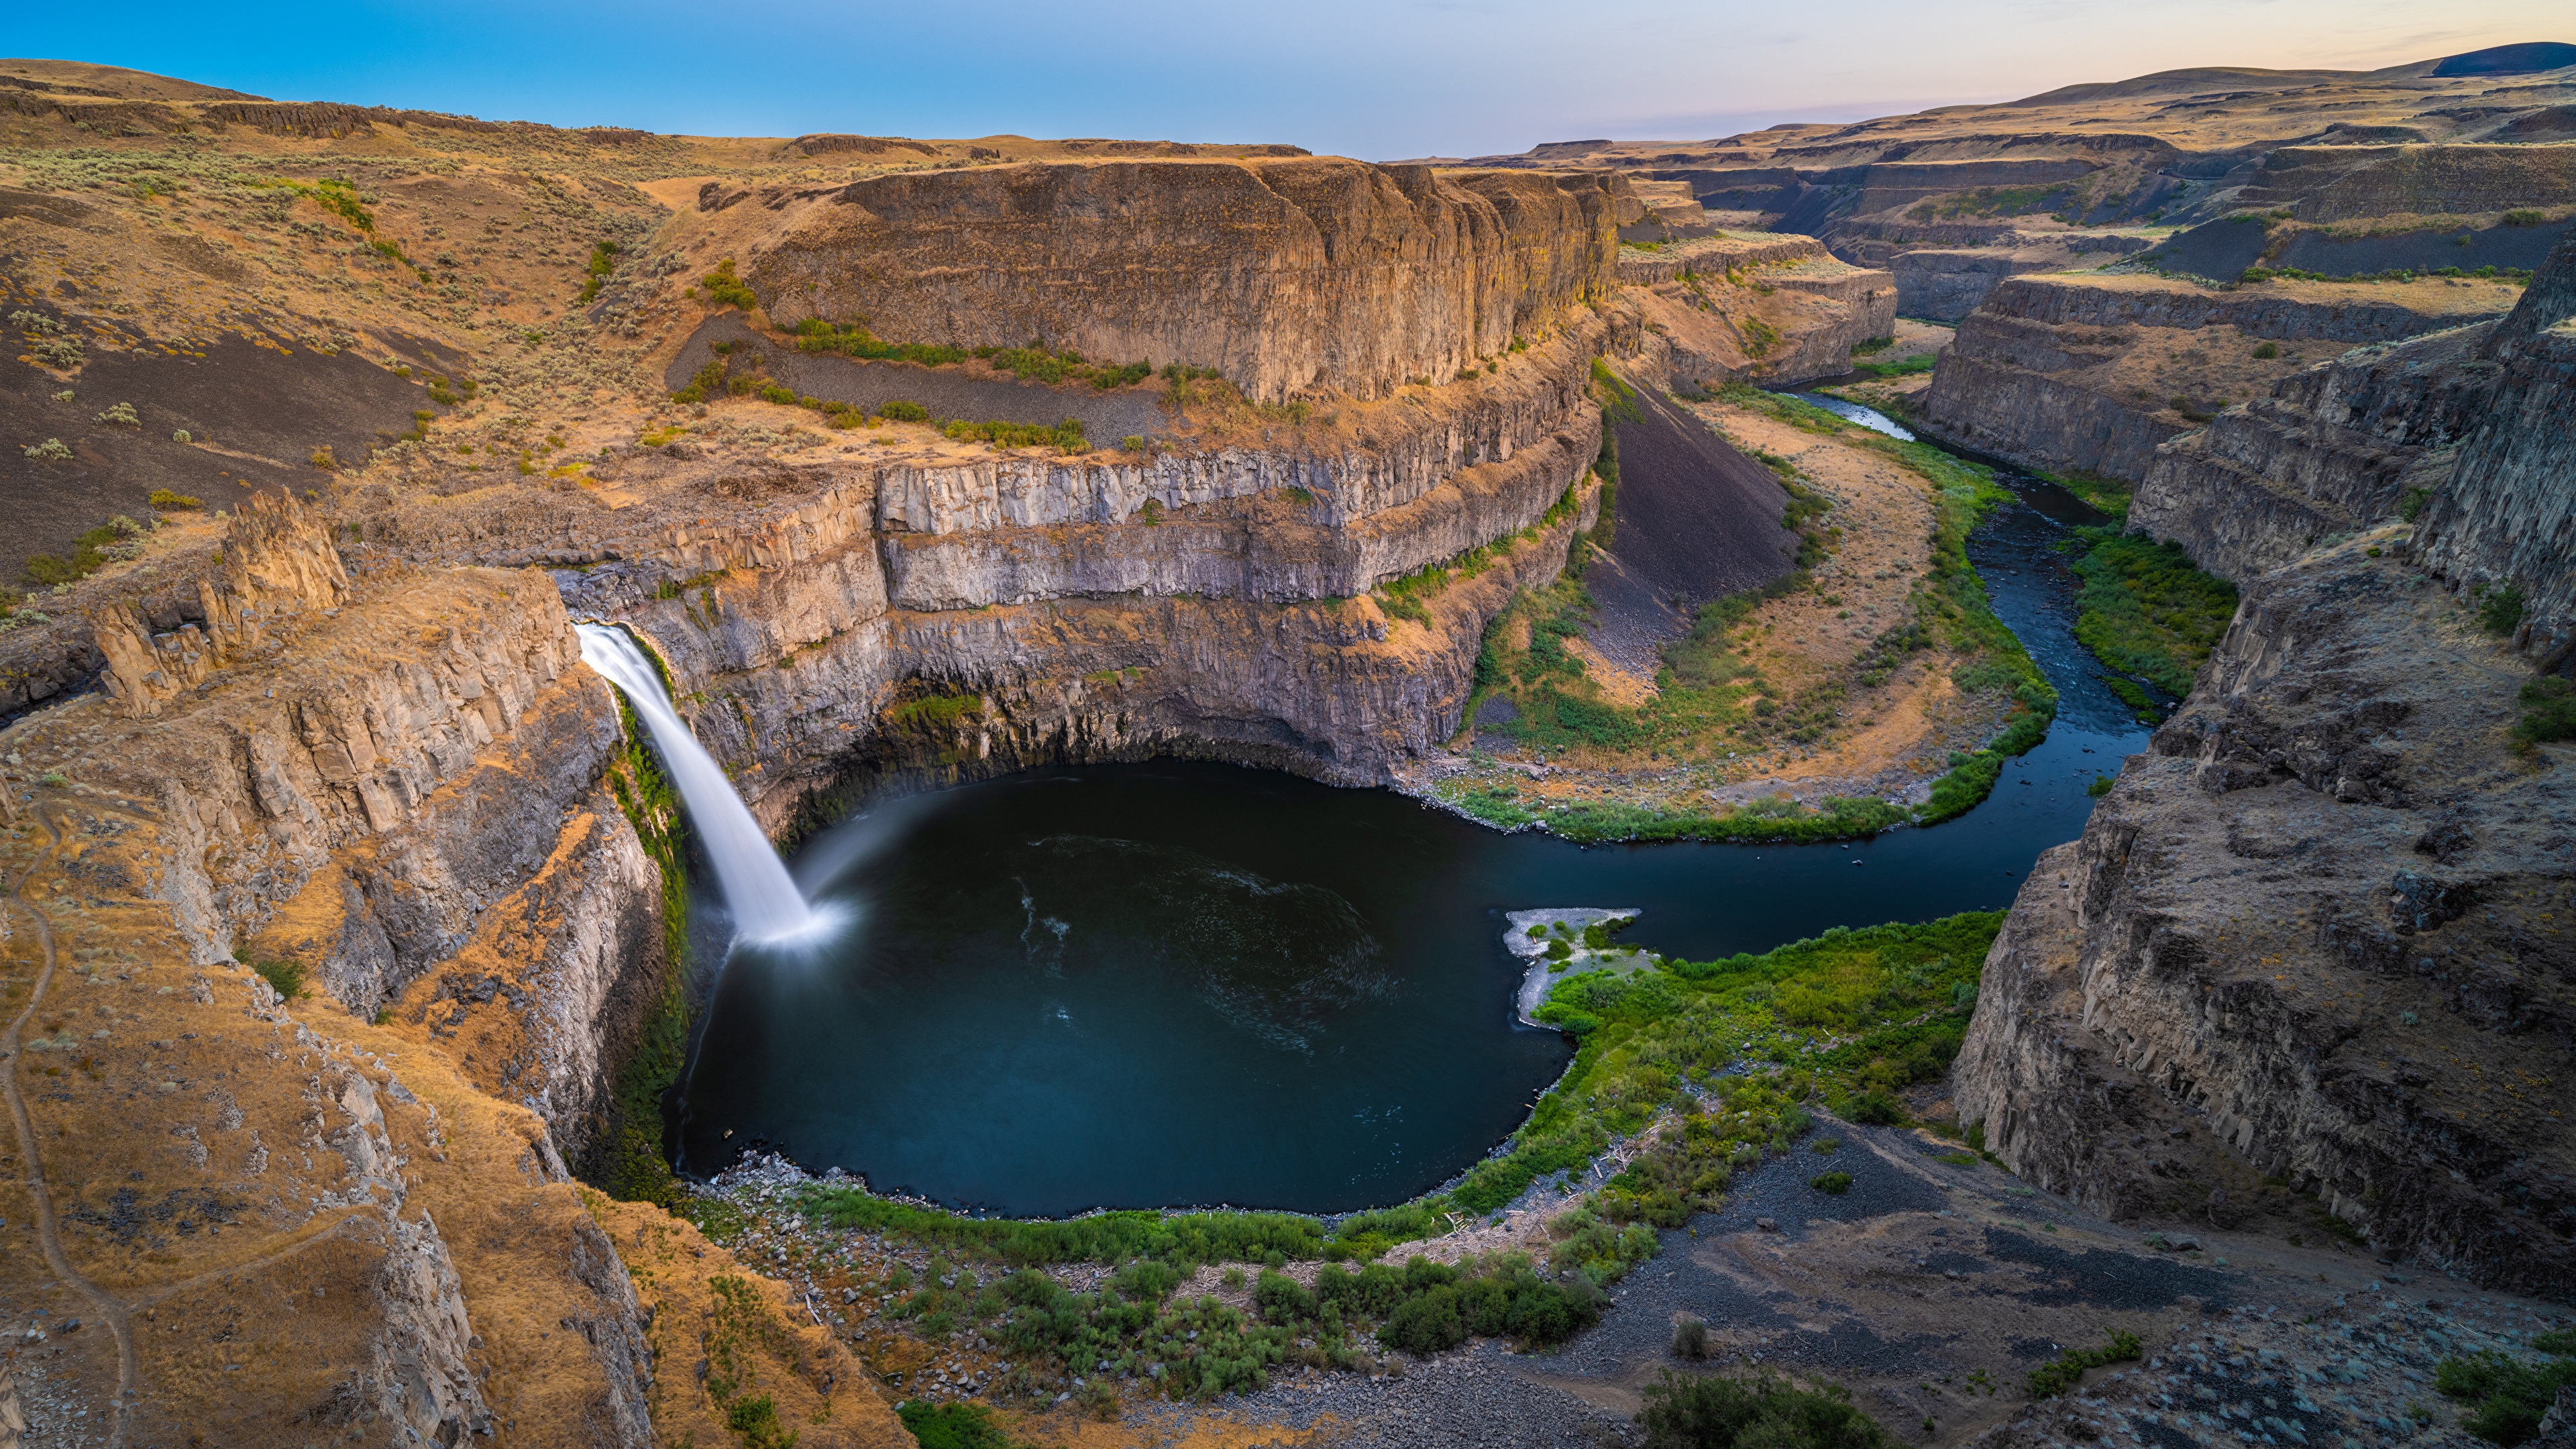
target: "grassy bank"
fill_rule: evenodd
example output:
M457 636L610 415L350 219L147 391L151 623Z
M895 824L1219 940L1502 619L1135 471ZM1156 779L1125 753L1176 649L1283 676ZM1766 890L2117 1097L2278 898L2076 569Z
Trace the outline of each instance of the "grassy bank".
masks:
M1048 1396L1065 1384L1191 1399L1257 1387L1281 1364L1365 1368L1378 1353L1431 1354L1473 1337L1502 1337L1532 1349L1561 1342L1599 1318L1607 1287L1658 1251L1657 1228L1716 1204L1735 1172L1793 1149L1818 1105L1862 1121L1901 1121L1895 1089L1941 1073L1957 1050L2000 912L1833 932L1763 953L1661 966L1625 977L1583 971L1556 983L1539 1014L1579 1040L1575 1061L1508 1143L1443 1190L1395 1207L1328 1220L1285 1213L1106 1212L1058 1222L970 1218L840 1185L811 1184L777 1195L693 1196L680 1207L719 1241L761 1243L891 1333L932 1341L980 1342L1012 1361L1004 1395ZM1547 1223L1545 1251L1471 1257L1451 1267L1415 1259L1401 1248L1502 1210L1548 1178L1561 1186L1613 1151L1622 1170ZM1240 1304L1180 1291L1192 1272L1226 1263ZM1325 1263L1310 1288L1278 1271L1294 1261ZM1076 1291L1063 1278L1077 1264L1093 1270L1091 1291Z
M1675 760L1719 759L1727 749L1813 744L1835 729L1851 692L1877 686L1919 653L1947 651L1958 687L1997 700L2004 727L1983 750L1955 754L1924 805L1908 807L1872 797L1834 798L1810 805L1777 798L1701 813L1614 802L1579 802L1543 814L1516 778L1455 777L1435 787L1435 796L1466 813L1504 829L1537 824L1581 842L1702 840L1797 842L1868 836L1900 824L1931 824L1965 812L1989 794L2005 760L2038 744L2055 715L2056 691L1998 617L1966 552L1966 537L1989 510L2012 497L1987 470L1922 443L1902 443L1795 399L1735 386L1724 399L1806 431L1879 454L1930 484L1935 510L1930 564L1908 597L1908 614L1836 675L1789 694L1763 675L1734 633L1765 602L1818 586L1813 573L1841 544L1830 502L1786 459L1756 452L1790 494L1782 524L1801 538L1796 570L1771 584L1704 605L1687 636L1666 647L1654 699L1630 708L1608 701L1564 642L1582 633L1594 606L1575 568L1551 587L1524 595L1491 626L1479 657L1468 719L1496 693L1510 697L1518 718L1497 728L1548 754L1588 747Z
M2156 542L2112 528L2076 529L2079 553L2071 567L2082 581L2076 637L2109 667L2143 678L2176 699L2189 694L2197 670L2223 635L2235 611L2239 593L2233 584L2197 570L2178 544Z

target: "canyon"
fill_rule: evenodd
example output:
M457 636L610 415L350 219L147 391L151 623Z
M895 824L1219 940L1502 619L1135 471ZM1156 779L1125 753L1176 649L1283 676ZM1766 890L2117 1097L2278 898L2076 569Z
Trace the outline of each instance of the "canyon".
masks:
M2491 114L2423 117L2494 82L2432 73L2245 82L2417 136L2206 147L2205 78L1664 150L1591 143L1514 158L1374 165L1280 146L839 136L723 142L230 97L134 73L60 66L4 90L0 228L22 416L71 446L10 457L6 496L56 502L20 560L87 561L0 614L0 1005L12 1122L0 1208L1 1404L104 1423L115 1442L746 1443L745 1415L806 1445L901 1445L931 1351L847 1335L814 1265L860 1241L672 1178L661 1111L697 999L684 820L622 697L580 662L577 622L626 629L764 830L790 845L881 801L1048 764L1213 759L1440 798L1424 770L1470 738L1495 639L1526 654L1539 595L1633 571L1661 630L1631 664L1641 694L1696 610L1804 569L1791 489L1828 488L1853 609L1894 622L1939 551L1943 482L1741 391L1841 376L1904 316L1960 323L1907 420L1961 448L2135 487L2125 527L2178 545L2243 599L2191 693L2105 786L2082 836L2028 868L1969 1000L1956 1064L1906 1103L2031 1185L1958 1202L2004 1233L2033 1187L2107 1262L2137 1223L2347 1237L2384 1262L2562 1306L2576 1286L2576 1152L2559 1109L2573 1053L2562 740L2530 723L2576 646L2566 489L2576 373L2576 238L2502 213L2568 201L2542 93ZM1712 451L1675 477L1743 518L1723 579L1613 533L1637 396ZM1969 648L1921 670L1884 751L1928 777L1990 747L2014 707L1950 685ZM2335 226L2393 214L2523 260L2533 275L2328 280L2330 254L2403 268ZM1759 603L1775 674L1866 652L1839 598ZM1917 1255L1937 1253L1931 1140L1889 1130L1854 1147L1884 1157ZM1883 1375L1876 1392L1930 1441L2043 1433L2047 1403L1954 1418ZM1722 1250L1788 1282L1771 1220L1734 1211ZM1545 1185L1494 1220L1497 1247L1550 1241ZM2267 243L2219 283L2180 264L2239 239ZM1721 811L1817 773L1747 774ZM284 388L334 427L273 414Z

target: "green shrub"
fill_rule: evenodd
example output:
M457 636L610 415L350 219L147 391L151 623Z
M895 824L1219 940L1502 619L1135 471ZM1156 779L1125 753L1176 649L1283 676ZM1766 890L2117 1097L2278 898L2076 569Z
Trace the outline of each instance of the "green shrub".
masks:
M22 445L22 452L28 459L40 461L68 461L73 455L71 449L57 438L50 438L41 443Z
M1847 1389L1818 1378L1803 1390L1771 1375L1682 1377L1666 1372L1643 1392L1644 1406L1638 1418L1645 1431L1645 1449L1852 1449L1885 1449L1891 1442L1881 1427L1853 1404Z
M2520 624L2526 611L2526 597L2518 585L2508 583L2502 587L2485 591L2479 600L2475 611L2481 626L2489 633L2501 636L2510 636Z
M2098 773L2087 787L2088 797L2099 798L2108 794L2114 788L2115 780L2110 776Z
M935 1404L925 1400L911 1400L896 1405L896 1412L921 1449L1019 1449L1016 1444L995 1420L991 1410L983 1405L958 1402Z
M911 422L927 422L930 416L927 408L919 404L903 400L894 400L881 405L877 411L879 416L891 420Z
M608 277L612 274L618 249L614 243L604 240L596 242L586 267L586 279L577 301L585 305L595 300Z
M2403 520L2409 522L2416 521L2431 498L2433 489L2425 487L2411 487L2406 489L2397 506L2397 514Z
M1853 1180L1850 1174L1833 1170L1810 1179L1810 1187L1831 1195L1841 1195L1848 1192Z
M2252 354L2254 358L2261 360L2269 360L2277 358L2280 354L2280 350L2274 342L2266 341L2254 348Z
M2543 210L2525 208L2506 211L2502 217L2502 224L2509 227L2529 227L2545 224L2549 217Z
M1671 1344L1672 1352L1679 1357L1692 1360L1704 1360L1709 1357L1711 1346L1709 1331L1705 1321L1696 1317L1685 1317L1675 1324Z
M2525 707L2514 731L2516 740L2526 745L2576 738L2576 683L2562 676L2550 675L2534 679L2521 687L2518 701Z
M2140 1359L2143 1348L2137 1335L2124 1331L2114 1333L2106 1347L2087 1350L2069 1350L2028 1373L2025 1386L2034 1398L2055 1397L2074 1387L2085 1370L2114 1362Z
M1852 370L1861 374L1881 379L1889 379L1931 372L1936 369L1939 359L1937 354L1923 353L1910 356L1891 362L1865 362L1855 364Z
M735 261L729 257L720 260L716 268L700 280L709 299L717 303L750 311L759 308L759 299L750 287L737 277Z
M773 1397L765 1395L739 1397L725 1407L726 1426L740 1438L745 1449L793 1449L799 1435L784 1428L778 1417Z
M2177 697L2189 694L2195 674L2232 619L2238 598L2234 585L2198 570L2179 546L2109 529L2075 530L2088 547L2072 564L2081 582L2077 639L2114 669L2134 674Z
M1847 1114L1849 1120L1866 1125L1900 1125L1906 1120L1906 1114L1894 1098L1882 1091L1870 1091L1859 1094L1852 1099Z
M994 421L979 424L958 420L949 421L942 429L944 435L955 440L984 442L1000 447L1053 446L1067 452L1081 451L1087 447L1083 425L1079 419L1067 418L1054 427Z
M307 970L303 963L290 959L269 959L247 958L243 962L272 987L283 999L296 1000L307 994L306 982Z

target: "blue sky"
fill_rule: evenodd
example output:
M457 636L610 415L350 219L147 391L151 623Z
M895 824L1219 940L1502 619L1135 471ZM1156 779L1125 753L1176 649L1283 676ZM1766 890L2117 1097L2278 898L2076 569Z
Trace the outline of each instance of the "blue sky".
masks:
M1372 159L1521 150L1540 141L1586 137L1698 139L1790 120L1846 120L1945 103L1994 100L2191 64L2364 69L2518 40L2576 40L2576 19L2561 0L1996 0L1838 0L1835 5L1631 0L1615 8L1517 0L1338 0L1257 8L1141 0L929 6L777 0L757 5L638 3L614 7L462 0L300 0L244 6L137 0L111 10L23 3L0 21L0 54L113 63L283 98L379 103L572 125L610 123L701 134L787 135L826 130L945 137L1006 133L1283 142Z

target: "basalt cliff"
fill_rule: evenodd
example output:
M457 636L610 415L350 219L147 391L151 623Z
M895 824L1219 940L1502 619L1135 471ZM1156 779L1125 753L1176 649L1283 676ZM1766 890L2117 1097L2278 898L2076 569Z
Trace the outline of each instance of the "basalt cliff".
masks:
M2079 841L2043 855L1995 948L1955 1084L1960 1113L2017 1172L2115 1213L2189 1213L2222 1223L2265 1212L2322 1211L2391 1260L2431 1264L2489 1284L2564 1298L2576 1285L2576 1150L2564 1112L2576 1051L2576 958L2564 942L2576 825L2564 743L2532 713L2571 652L2565 486L2576 405L2576 245L2561 243L2512 314L2500 321L2359 351L2285 379L2267 399L2158 450L2131 525L2175 540L2244 588L2238 614L2185 705L2126 766Z

